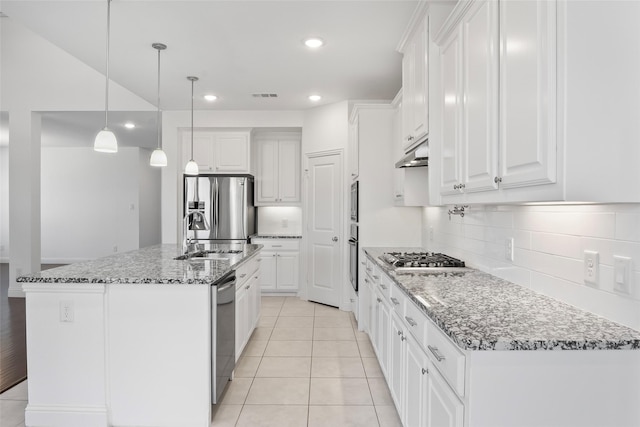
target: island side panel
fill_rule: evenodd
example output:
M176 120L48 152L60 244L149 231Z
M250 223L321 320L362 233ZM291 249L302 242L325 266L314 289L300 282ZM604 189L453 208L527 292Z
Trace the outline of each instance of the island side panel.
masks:
M107 287L107 324L109 396L109 404L111 411L111 423L115 425L192 426L209 426L211 413L211 359L210 286L199 284L195 285L179 284L174 285L160 284L115 284Z
M108 426L108 419L105 395L106 389L104 299L105 285L100 284L46 283L24 283L23 287L26 300L28 391L28 404L25 411L25 423L29 426L67 427ZM61 317L65 306L68 311L66 318Z
M475 351L467 352L469 363L467 383L469 387L467 407L470 421L464 424L470 427L476 426L509 427L516 425L524 427L561 426L599 427L604 426L640 426L640 352L636 350L564 350L560 351Z

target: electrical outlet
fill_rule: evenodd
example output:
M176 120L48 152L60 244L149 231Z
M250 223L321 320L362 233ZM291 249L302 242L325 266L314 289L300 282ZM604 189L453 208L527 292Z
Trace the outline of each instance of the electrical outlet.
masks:
M508 261L513 261L514 259L514 238L507 238L505 241L505 259Z
M625 294L630 294L631 268L631 258L620 256L614 255L614 291Z
M61 300L60 303L60 322L74 322L74 305L72 300Z
M593 285L597 286L599 281L599 253L595 251L584 250L584 282Z
M432 226L430 226L428 232L428 239L431 243L432 242L434 241L434 230Z

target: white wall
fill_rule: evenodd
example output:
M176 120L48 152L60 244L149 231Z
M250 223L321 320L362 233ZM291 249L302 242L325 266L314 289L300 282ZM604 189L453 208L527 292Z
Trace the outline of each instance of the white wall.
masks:
M143 158L148 159L146 150L141 154L139 148L120 148L117 154L108 156L97 152L90 148L58 148L42 148L41 189L42 224L41 228L42 240L41 253L43 263L69 263L101 257L115 253L139 248L139 166Z
M446 208L424 208L423 213L422 239L424 247L429 250L440 251L465 260L467 264L583 309L640 330L640 204L616 204L610 205L501 206L473 206L465 212L464 219L453 215L449 221ZM633 259L633 296L622 296L613 291L613 255L627 256ZM600 261L600 283L597 288L585 284L583 280L583 250L599 251ZM505 261L505 239L513 236L515 245L514 262ZM433 241L429 237L429 227L433 227Z
M9 157L8 159L9 150L9 146L0 146L0 262L8 262L9 252L9 169Z
M139 247L145 247L161 243L161 169L156 167L149 166L149 160L152 150L143 149L139 149L138 162L138 195L139 217Z
M302 207L297 207L263 206L257 208L257 230L259 235L302 235Z

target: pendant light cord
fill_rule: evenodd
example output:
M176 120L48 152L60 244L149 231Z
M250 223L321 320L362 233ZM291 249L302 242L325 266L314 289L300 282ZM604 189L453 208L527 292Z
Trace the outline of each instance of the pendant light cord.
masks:
M109 62L110 40L110 6L111 0L107 0L107 29L106 52L106 67L105 102L105 129L108 125L108 107L109 85Z
M160 122L161 118L160 105L160 56L161 50L162 49L158 48L158 71L157 94L157 115L158 137L158 149L161 149L161 126Z
M191 79L191 84L192 88L191 93L191 142L191 159L193 162L193 152L194 124L193 126L194 120L194 83L195 79Z

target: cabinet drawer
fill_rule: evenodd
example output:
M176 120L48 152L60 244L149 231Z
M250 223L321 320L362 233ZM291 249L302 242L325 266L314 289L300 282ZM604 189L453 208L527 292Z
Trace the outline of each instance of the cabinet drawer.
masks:
M395 283L391 283L390 290L390 301L392 310L397 313L398 317L403 320L404 310L405 312L405 306L408 302L407 297L401 289ZM385 280L387 277L385 275ZM388 281L392 282L391 280Z
M236 281L237 285L241 285L251 278L254 273L258 270L260 257L255 256L249 260L236 269Z
M460 396L464 396L465 356L457 347L432 321L427 321L427 346L426 351L433 364L439 371L451 386Z
M299 250L300 245L299 243L299 239L285 239L281 240L277 239L252 239L252 244L260 244L264 246L263 251L270 251L293 250Z
M403 315L403 319L409 326L408 328L416 340L426 352L427 347L426 336L426 326L429 321L424 313L416 306L414 302L407 298Z
M381 269L378 269L376 275L380 276L378 277L378 288L388 304L392 304L390 299L391 295L391 289L394 285L393 281L385 274L381 273ZM376 277L373 278L376 279Z

